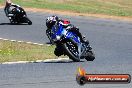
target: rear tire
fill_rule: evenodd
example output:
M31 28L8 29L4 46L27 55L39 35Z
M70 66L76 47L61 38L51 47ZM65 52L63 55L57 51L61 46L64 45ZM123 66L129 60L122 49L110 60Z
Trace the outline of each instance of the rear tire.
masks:
M95 53L94 55L93 51L88 51L87 54L88 55L84 58L88 61L93 61L95 58Z

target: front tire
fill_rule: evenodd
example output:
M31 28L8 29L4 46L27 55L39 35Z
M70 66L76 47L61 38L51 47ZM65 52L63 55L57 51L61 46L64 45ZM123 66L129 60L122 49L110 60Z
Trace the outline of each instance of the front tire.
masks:
M68 42L64 43L64 48L65 52L69 57L71 59L75 62L79 62L80 60L80 59L77 53L78 53L77 45L71 41L66 41ZM74 47L74 48L73 49L73 47ZM77 55L76 56L76 54L77 54Z
M32 25L32 24L31 20L27 17L24 18L26 24L27 23L29 24L27 25Z

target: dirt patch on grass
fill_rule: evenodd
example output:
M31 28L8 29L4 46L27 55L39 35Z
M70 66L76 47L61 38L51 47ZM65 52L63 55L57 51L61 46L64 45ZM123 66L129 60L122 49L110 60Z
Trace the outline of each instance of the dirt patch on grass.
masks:
M120 20L127 21L132 21L132 17L116 16L107 15L101 14L93 14L81 13L77 13L70 11L66 11L62 10L64 11L60 10L53 10L47 9L33 8L25 7L23 8L27 11L36 12L48 13L55 14L65 15L74 16L78 16L91 17L103 18L110 19ZM0 6L0 8L4 8L4 6Z
M80 13L76 13L69 11L53 10L45 9L31 8L25 8L26 11L39 12L41 12L46 13L44 12L55 14L67 15L74 16L83 16L87 17L87 16L101 18L114 19L118 20L131 21L132 21L132 17L124 17L116 16L112 16L100 14L94 14Z

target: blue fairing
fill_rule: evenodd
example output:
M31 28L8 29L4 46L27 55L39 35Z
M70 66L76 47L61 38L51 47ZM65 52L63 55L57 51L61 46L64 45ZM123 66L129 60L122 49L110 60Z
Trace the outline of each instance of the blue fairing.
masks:
M52 34L51 38L54 39L56 38L56 35L61 35L63 31L63 26L61 25L58 26L58 25L54 26L53 25L52 30L53 34Z
M60 24L57 26L53 26L52 29L53 34L52 34L51 38L54 39L56 38L56 35L60 35L59 36L63 35L64 31L65 30L67 30L62 27L64 26ZM75 41L76 43L80 43L80 39L79 38L75 33L71 32L67 32L66 35L64 35L66 39L71 39Z
M76 34L72 32L68 32L66 36L67 39L73 39L76 43L80 43L80 40L77 38L79 38Z

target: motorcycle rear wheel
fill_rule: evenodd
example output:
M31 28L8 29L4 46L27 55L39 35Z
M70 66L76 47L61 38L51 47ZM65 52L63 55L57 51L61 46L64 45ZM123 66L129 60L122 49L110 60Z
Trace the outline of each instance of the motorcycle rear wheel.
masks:
M93 50L92 52L91 50L87 52L87 56L84 58L88 61L93 61L95 58L95 53L94 55Z

